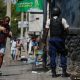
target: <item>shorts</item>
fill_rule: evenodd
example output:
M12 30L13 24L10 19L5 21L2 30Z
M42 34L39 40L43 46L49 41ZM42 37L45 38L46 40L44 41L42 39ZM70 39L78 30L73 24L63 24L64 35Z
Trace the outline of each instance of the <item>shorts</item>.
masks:
M5 45L4 44L0 44L0 54L3 53L1 54L5 54Z

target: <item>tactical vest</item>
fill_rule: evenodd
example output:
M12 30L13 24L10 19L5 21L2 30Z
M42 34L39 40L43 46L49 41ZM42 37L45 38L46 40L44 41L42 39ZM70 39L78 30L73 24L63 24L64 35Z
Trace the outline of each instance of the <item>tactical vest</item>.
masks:
M50 21L50 37L64 37L64 26L62 24L62 18L58 18L56 19L52 18Z

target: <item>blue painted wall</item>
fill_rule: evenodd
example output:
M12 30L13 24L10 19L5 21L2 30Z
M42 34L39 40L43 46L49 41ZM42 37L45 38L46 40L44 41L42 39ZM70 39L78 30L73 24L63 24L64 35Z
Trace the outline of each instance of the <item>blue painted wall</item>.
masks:
M54 6L53 7L57 5L62 9L62 16L65 17L70 25L70 27L75 27L80 28L80 0L51 0L56 3L52 5Z
M67 19L69 24L70 24L71 27L76 27L80 28L80 0L61 0L61 6L62 12L62 16L63 16ZM59 0L59 1L60 1L60 0Z

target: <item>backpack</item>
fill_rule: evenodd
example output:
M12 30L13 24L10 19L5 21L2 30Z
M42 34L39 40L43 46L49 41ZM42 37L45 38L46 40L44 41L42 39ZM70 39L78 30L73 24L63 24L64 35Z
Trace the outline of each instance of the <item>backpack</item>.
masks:
M64 27L62 23L62 19L63 18L59 17L55 19L53 17L50 21L50 37L64 37L64 31L65 33Z

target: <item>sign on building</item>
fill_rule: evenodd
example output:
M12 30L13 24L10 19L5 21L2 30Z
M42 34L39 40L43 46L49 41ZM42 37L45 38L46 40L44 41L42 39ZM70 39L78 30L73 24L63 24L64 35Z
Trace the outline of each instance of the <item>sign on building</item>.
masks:
M18 0L16 4L16 11L21 12L43 12L43 1L45 0Z
M41 32L43 28L43 14L31 14L30 12L29 17L29 32Z
M28 22L26 21L18 21L18 28L24 27L22 28L28 27Z

